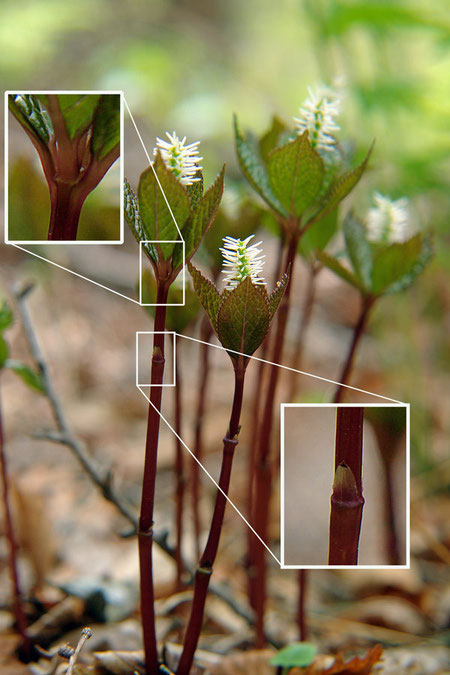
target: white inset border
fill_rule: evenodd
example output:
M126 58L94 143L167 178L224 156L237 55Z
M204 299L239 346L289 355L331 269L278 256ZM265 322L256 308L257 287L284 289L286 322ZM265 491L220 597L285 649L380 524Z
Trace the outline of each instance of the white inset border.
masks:
M150 306L154 307L163 306L169 307L174 306L185 306L185 300L185 241L183 240L143 240L139 242L139 304L143 306ZM144 253L142 245L147 243L154 244L177 244L182 246L182 268L181 272L182 286L182 303L146 303L142 302L142 278L143 266L142 262Z
M392 404L386 403L348 403L337 404L333 403L325 404L299 403L280 403L280 551L281 569L406 569L410 569L410 403L405 403ZM406 409L406 491L406 502L405 506L406 522L406 564L402 565L304 565L285 564L285 441L285 408L337 408L339 407L388 407L393 408L402 407Z
M120 245L124 243L124 212L123 208L124 164L124 91L70 90L6 90L4 94L4 181L5 188L4 199L4 243L11 245L44 245L48 246L57 245ZM88 95L118 95L120 99L120 154L118 159L119 163L119 202L120 224L120 240L81 240L59 241L37 240L10 240L8 229L8 199L9 147L9 114L8 99L9 95L19 95L26 94Z
M142 387L150 387L154 386L163 387L176 387L176 333L169 331L136 331L136 386L139 390ZM160 385L153 385L149 382L139 382L139 344L141 340L141 348L144 348L142 344L142 338L139 336L153 336L156 334L163 334L167 336L172 336L172 345L173 363L172 368L173 378L173 382L169 383L164 383ZM149 351L149 364L151 364L153 345L153 340L149 345L145 345L145 349ZM149 375L150 373L150 367L149 369Z

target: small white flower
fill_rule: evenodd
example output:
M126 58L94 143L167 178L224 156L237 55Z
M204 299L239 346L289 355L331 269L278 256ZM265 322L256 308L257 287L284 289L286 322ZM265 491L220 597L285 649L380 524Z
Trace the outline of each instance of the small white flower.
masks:
M174 130L172 134L166 133L169 140L168 142L157 137L157 148L154 149L154 155L160 150L161 156L167 167L171 170L182 185L189 186L200 179L195 176L196 172L202 168L199 163L203 158L198 156L198 151L199 141L186 145L185 146L186 136L181 141Z
M366 222L367 238L370 241L384 243L403 243L412 237L415 232L415 228L411 221L408 207L409 203L405 197L395 201L376 192L375 192L373 197L375 206L369 209Z
M309 96L299 109L299 115L294 118L299 134L308 131L309 139L312 146L319 152L334 152L336 143L335 134L341 128L335 123L335 118L339 115L340 101L336 93L328 88L320 88L315 94L309 86L308 89Z
M237 285L247 277L251 278L252 283L265 285L264 279L260 276L262 272L264 263L265 255L259 255L263 252L258 247L261 242L247 246L255 235L251 235L244 240L227 237L223 239L224 243L224 247L219 249L223 256L223 268L222 273L225 274L226 289L231 290L237 287Z

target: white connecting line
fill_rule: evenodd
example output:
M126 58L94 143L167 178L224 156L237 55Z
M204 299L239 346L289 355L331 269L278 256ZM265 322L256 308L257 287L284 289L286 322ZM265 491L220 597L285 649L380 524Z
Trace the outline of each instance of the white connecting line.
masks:
M99 287L134 303L138 305L142 305L139 301L83 275L53 261L30 250L20 245L11 243L15 247L33 256L58 268L93 284ZM180 238L180 242L184 240L169 203L154 168L153 163L147 150L126 100L123 96L123 101L127 110L140 142L142 146L146 157L153 171L158 185L161 191L163 197L174 223ZM184 265L183 266L183 288L185 279Z
M193 458L216 487L222 494L231 506L241 518L274 559L281 567L281 562L269 547L258 534L245 517L228 496L204 466L198 459L164 416L161 412L157 410L156 406L152 403L150 399L138 384L137 387L146 399L159 415L162 420Z
M159 415L162 420L193 458L216 487L223 495L231 506L276 561L281 567L281 562L271 549L258 534L239 509L222 489L205 467L199 460L165 417L154 405L147 394L143 391L142 386L148 386L150 389L150 385L141 385L137 384L137 388ZM177 333L175 333L175 337L179 337L224 351L231 351L236 354L244 356L288 371L293 372L336 385L340 385L346 388L362 393L366 394L404 406L403 402L359 388L349 385L343 384L334 380L302 371L257 357L248 355L232 350L227 350L222 346L203 341L195 338Z
M394 399L372 392L336 381L328 378L303 371L298 370L291 367L273 362L254 356L250 356L234 350L226 349L222 346L207 342L182 334L176 333L176 336L192 341L207 345L211 347L239 355L280 368L285 370L303 375L329 383L340 386L362 393L389 401L401 405L406 405L404 402Z
M137 126L130 109L124 97L124 103L136 132L139 139L144 150L147 160L153 171L155 178L160 189L164 199L174 223L178 232L181 241L184 241L179 227L173 213L169 203L160 183L159 179L154 168L153 161L149 155Z

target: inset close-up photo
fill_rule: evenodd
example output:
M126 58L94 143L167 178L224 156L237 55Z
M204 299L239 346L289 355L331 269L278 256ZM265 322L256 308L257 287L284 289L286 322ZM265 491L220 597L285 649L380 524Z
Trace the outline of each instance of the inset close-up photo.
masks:
M284 567L369 566L374 567L409 565L408 541L409 517L409 410L407 406L394 404L332 405L283 404L281 430L281 558Z
M88 92L60 93L43 92L39 93L5 92L9 115L5 110L7 165L7 197L5 243L89 242L94 243L121 243L123 236L120 219L121 181L120 160L121 114L121 93L92 93Z

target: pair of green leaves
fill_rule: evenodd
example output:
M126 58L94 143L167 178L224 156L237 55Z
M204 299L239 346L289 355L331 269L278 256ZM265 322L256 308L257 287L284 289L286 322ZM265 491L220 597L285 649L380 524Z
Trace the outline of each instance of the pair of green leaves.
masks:
M368 241L364 224L352 214L348 214L343 226L347 255L351 265L351 269L347 268L336 258L329 255L322 251L317 251L317 258L326 266L343 279L359 290L363 296L378 297L382 295L401 291L409 287L417 276L421 273L432 257L430 237L424 237L419 233L403 243L396 243L389 245L374 244Z
M270 296L267 292L265 286L254 284L248 276L232 290L224 290L221 295L214 284L202 275L190 262L188 267L193 279L194 288L202 305L209 317L212 326L220 342L227 351L235 364L238 360L240 354L250 357L262 343L270 327L271 322L284 294L289 279L288 275L284 275Z
M4 301L0 307L0 371L3 369L9 369L16 373L29 387L41 393L45 393L41 375L20 361L9 358L9 346L2 334L13 324L13 314L8 304Z
M14 95L9 95L9 108L19 122L38 142L47 145L55 135L56 122L52 117L51 107L49 103L50 96L58 104L69 138L73 143L90 129L91 133L90 149L93 155L101 160L120 145L120 94L106 94L102 95L92 94L36 95L24 94L18 97Z
M332 179L329 170L335 175L336 167L327 169L321 156L312 146L306 131L301 135L292 138L279 120L275 118L270 129L259 141L251 134L244 138L240 130L235 116L234 121L236 148L241 169L251 185L266 202L285 222L289 220L300 223L302 228L309 226L329 215L357 184L365 169L370 155L370 150L362 163L354 169L343 173Z
M215 181L207 191L203 193L203 182L201 172L196 173L199 180L189 186L184 186L166 166L158 152L155 161L141 176L136 197L128 183L125 180L125 216L128 224L138 242L147 240L159 242L148 246L144 245L144 250L158 273L158 266L166 268L168 262L172 272L172 278L176 277L185 262L189 260L194 254L215 217L222 197L225 166ZM183 260L183 239L185 260Z

